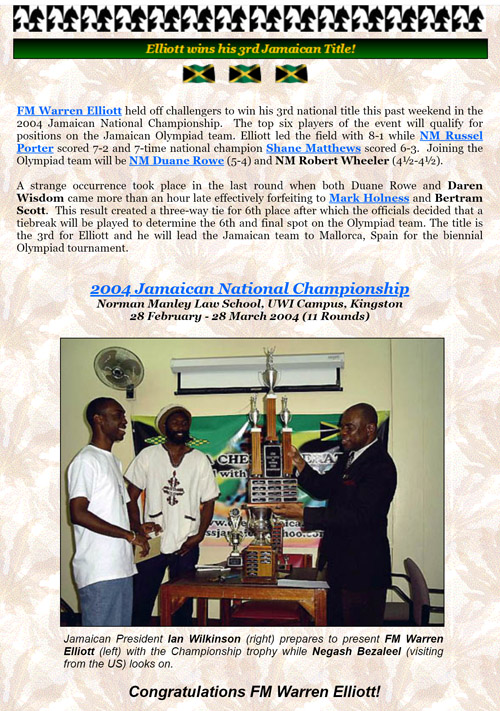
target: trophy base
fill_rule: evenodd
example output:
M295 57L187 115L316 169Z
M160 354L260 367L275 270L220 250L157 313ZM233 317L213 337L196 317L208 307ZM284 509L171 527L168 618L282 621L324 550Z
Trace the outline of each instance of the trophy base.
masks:
M231 554L228 558L226 562L228 567L233 568L242 568L243 566L243 557L239 554Z
M277 580L277 555L271 545L264 545L250 544L243 552L243 565L242 582L246 584L276 584Z

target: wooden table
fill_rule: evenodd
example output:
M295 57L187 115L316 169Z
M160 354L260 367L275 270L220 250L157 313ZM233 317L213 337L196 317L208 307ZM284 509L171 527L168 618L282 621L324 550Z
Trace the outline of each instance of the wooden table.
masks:
M198 571L192 576L182 578L163 584L160 590L160 617L162 626L172 626L172 616L188 598L197 598L197 622L199 626L207 626L207 599L221 600L221 625L229 625L230 600L271 600L292 601L301 605L312 617L316 626L326 626L326 589L309 587L290 587L274 585L246 584L242 583L239 576L226 579L223 574L211 571Z

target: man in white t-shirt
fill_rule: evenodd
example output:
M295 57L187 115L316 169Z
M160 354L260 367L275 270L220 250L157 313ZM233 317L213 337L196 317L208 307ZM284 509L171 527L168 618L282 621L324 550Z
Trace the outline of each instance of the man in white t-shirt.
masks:
M145 556L149 548L146 535L130 530L127 506L129 499L124 483L120 461L110 452L114 443L123 439L127 424L124 408L112 398L97 398L87 406L86 416L92 431L92 441L79 452L70 465L68 471L69 504L71 521L74 525L75 543L75 554L73 560L73 571L79 594L83 626L126 626L131 624L132 600L132 578L137 572L134 562L133 547L138 545Z
M210 462L205 454L186 445L190 438L191 413L182 406L173 405L162 408L156 419L157 429L167 438L164 444L146 447L137 456L126 471L130 499L129 510L132 527L138 531L141 524L138 503L141 493L145 491L144 526L156 524L156 530L161 530L160 555L138 564L138 575L134 578L133 626L149 625L154 604L168 566L170 579L176 578L193 571L199 557L199 546L213 517L214 505L219 493ZM192 624L192 600L185 603L173 616L174 625L183 626Z

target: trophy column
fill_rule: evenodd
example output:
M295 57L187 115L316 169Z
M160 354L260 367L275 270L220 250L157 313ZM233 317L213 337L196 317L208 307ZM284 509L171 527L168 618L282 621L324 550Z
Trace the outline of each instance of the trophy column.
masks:
M277 442L276 427L276 395L273 393L268 393L265 398L266 412L266 429L267 433L266 437L266 441L273 442Z
M280 413L280 418L283 424L282 433L282 449L283 471L283 476L291 476L293 473L292 448L292 442L291 438L292 434L292 429L288 425L291 420L291 414L287 406L287 397L282 397L282 409Z
M251 396L251 408L249 414L249 419L252 426L251 431L251 455L249 472L250 476L262 476L261 438L261 428L258 427L259 412L256 404L257 396Z

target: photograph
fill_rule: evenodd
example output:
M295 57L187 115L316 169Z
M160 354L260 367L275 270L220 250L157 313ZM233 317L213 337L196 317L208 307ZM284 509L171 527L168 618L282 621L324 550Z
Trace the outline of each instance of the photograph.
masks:
M61 340L61 624L71 626L309 625L316 626L442 625L444 621L443 418L444 343L442 339L162 339L88 339Z

